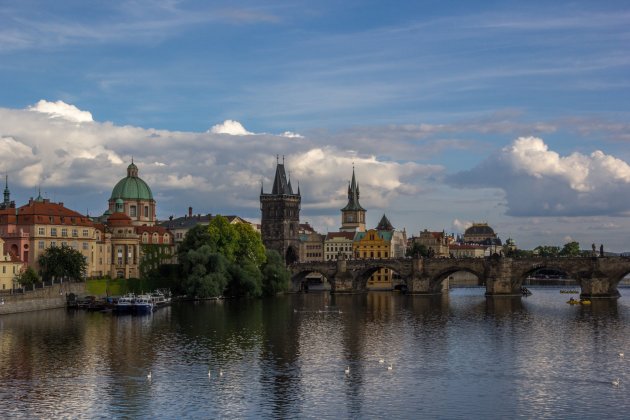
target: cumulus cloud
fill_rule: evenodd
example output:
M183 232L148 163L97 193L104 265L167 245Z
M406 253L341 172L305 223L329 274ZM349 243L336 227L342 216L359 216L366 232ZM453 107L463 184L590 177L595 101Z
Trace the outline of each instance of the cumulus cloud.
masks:
M452 229L457 232L464 232L468 227L472 226L472 222L463 220L455 219L454 219L452 223Z
M332 145L322 145L320 139L310 139L297 134L292 136L267 134L245 135L249 132L237 121L227 121L206 132L189 132L148 129L96 121L86 124L64 117L50 118L52 112L42 112L39 105L22 110L0 108L0 151L4 158L0 165L0 172L9 172L9 183L14 197L26 188L31 195L34 187L40 186L57 200L79 211L88 208L92 214L99 214L106 208L111 188L124 176L132 157L139 168L139 174L150 186L158 202L158 217L165 219L171 214L184 214L190 205L201 212L238 214L254 220L260 217L259 198L261 183L267 193L270 189L275 172L276 156L283 156L295 190L299 184L302 194L302 216L324 231L338 226L339 210L344 204L354 163L361 190L361 203L368 209L387 208L405 197L411 198L422 192L430 177L442 174L443 166L421 164L411 161L381 159L366 151L361 154ZM225 133L242 134L237 143Z
M562 156L548 147L540 137L521 137L491 156L472 170L461 172L447 178L448 182L457 187L494 187L505 191L509 216L565 216L596 215L630 215L630 165L622 160L598 150L588 155L576 152L566 156Z
M91 113L87 111L83 111L77 108L76 106L68 104L62 101L50 102L42 99L32 106L28 107L28 110L48 114L52 118L61 118L78 123L87 122L92 122L93 118Z
M214 125L209 131L210 133L217 134L222 134L237 135L241 136L246 135L253 135L254 133L247 131L240 122L233 120L225 120L223 123Z

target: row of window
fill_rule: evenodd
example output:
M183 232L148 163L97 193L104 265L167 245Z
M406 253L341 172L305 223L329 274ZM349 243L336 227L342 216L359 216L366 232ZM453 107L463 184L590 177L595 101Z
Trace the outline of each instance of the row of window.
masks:
M306 253L306 257L317 257L321 258L321 253Z
M58 236L58 228L54 227L51 227L49 233L50 231L50 236L54 237ZM46 236L46 227L38 227L38 236ZM68 237L68 228L60 228L60 237ZM70 232L72 237L79 237L79 229L73 228ZM89 229L82 229L82 237L89 237Z
M73 241L70 246L67 241L63 241L59 244L62 246L69 246L73 248L78 250L78 242L74 241ZM38 244L38 249L42 250L45 249L45 241L39 241ZM84 250L88 250L90 249L89 244L88 242L83 242L82 245L82 249ZM49 246L53 247L57 246L57 245L56 241L51 241Z

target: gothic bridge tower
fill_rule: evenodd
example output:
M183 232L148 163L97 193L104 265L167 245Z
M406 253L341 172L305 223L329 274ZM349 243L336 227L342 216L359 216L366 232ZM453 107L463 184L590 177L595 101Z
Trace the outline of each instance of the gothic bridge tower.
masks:
M261 226L262 240L266 248L278 251L288 266L299 259L299 216L301 201L299 185L297 193L293 192L290 180L286 175L284 163L280 164L278 158L274 182L271 193L265 194L261 185L260 201L261 205Z
M354 165L351 182L348 187L348 204L341 210L342 216L342 225L340 229L341 231L352 232L363 232L366 230L365 225L365 218L366 210L360 205L359 200L360 193L359 190L359 186L355 178Z

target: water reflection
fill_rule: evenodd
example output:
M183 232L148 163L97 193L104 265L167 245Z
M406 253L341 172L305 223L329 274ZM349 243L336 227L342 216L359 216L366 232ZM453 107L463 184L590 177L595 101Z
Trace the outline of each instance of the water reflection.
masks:
M630 384L629 365L616 354L629 346L629 299L593 301L591 306L570 306L558 289L532 288L534 295L527 298L485 298L483 289L462 289L440 296L406 296L384 292L353 295L305 294L262 300L242 300L178 304L144 317L56 310L0 317L0 399L12 403L0 405L0 417L262 417L268 418L351 417L565 417L587 412L595 417L617 416L630 406L610 385L615 376ZM151 382L146 379L147 371L153 372ZM612 397L616 404L606 404Z

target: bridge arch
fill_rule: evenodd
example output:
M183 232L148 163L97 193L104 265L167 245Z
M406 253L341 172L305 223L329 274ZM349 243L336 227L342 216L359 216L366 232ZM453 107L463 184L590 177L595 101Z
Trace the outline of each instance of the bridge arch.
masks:
M326 271L316 267L308 267L292 273L291 278L291 291L298 291L303 290L306 279L309 274L314 273L320 274L331 283L332 279L328 277L331 275Z
M371 277L381 270L386 270L381 275L387 275L391 280L391 287L393 288L397 285L403 285L408 288L408 279L404 272L404 269L396 259L384 259L382 260L376 259L374 260L370 260L369 263L357 271L354 281L354 289L358 291L364 291L368 290L368 283Z
M485 284L486 280L484 273L468 267L461 265L463 266L451 266L441 270L431 278L430 285L432 290L438 291L442 289L443 282L447 279L454 274L458 272L462 272L469 273L477 277L479 284L481 285Z

